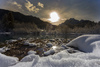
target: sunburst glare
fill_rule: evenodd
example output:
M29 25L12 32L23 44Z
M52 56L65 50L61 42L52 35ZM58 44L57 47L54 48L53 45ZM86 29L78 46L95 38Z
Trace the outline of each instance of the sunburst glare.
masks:
M50 13L50 19L47 19L52 22L56 22L59 21L60 18L57 12L54 12Z

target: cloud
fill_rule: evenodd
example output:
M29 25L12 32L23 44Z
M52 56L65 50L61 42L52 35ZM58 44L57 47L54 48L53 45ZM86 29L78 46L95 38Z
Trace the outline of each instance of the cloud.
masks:
M30 1L26 0L28 2L24 4L26 5L24 6L28 9L27 10L32 12L32 11L36 13L39 12L40 9L33 5Z
M19 4L15 1L13 2L12 3L12 4L17 6L17 7L21 9L22 7L23 6Z
M12 0L8 0L7 3L9 6L18 7L20 10L22 7L22 5L18 3L17 2Z
M43 4L39 2L38 1L38 6L41 6L39 7L44 8L44 4Z

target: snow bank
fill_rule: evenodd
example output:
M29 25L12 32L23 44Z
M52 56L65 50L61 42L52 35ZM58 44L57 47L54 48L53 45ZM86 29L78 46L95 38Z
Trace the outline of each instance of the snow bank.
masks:
M11 66L17 63L18 62L18 58L6 56L0 53L0 67L6 67Z
M100 67L100 56L98 56L92 53L84 53L80 52L72 54L70 54L66 51L68 50L63 50L65 51L62 51L54 55L51 55L47 57L44 57L40 58L40 57L33 54L32 56L32 54L24 58L23 63L22 61L17 64L13 66L10 67Z
M96 50L98 48L95 46L99 46L100 47L100 35L83 35L81 36L76 38L67 44L67 46L71 46L76 47L82 51L87 52L92 52ZM99 49L100 49L100 48L99 48Z

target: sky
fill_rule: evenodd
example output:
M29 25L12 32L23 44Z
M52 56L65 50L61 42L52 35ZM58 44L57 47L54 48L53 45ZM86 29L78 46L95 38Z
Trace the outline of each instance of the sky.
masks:
M38 17L45 21L50 18L50 13L54 11L57 12L60 18L60 20L59 21L54 23L55 24L59 24L63 22L68 19L73 18L80 20L82 19L89 20L97 22L100 21L100 6L99 8L100 4L100 0L0 0L0 9L5 9L14 11L22 13L26 15L30 15Z

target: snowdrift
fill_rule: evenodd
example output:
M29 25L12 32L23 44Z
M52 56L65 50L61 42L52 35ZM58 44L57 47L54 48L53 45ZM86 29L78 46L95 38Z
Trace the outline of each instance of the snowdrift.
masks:
M71 46L76 47L80 50L86 52L93 52L97 50L98 49L100 49L100 35L84 35L80 36L76 38L67 44L67 46Z
M6 67L11 66L17 63L18 62L18 58L14 57L10 57L2 54L0 52L0 67Z

